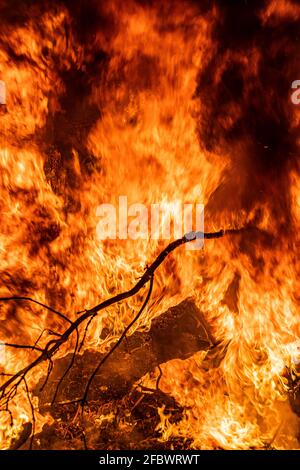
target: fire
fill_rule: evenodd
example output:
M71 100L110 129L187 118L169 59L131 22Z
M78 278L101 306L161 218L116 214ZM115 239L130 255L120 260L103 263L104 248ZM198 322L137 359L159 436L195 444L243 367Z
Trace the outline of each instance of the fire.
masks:
M241 43L234 49L226 26L230 13L216 3L213 7L198 7L191 1L152 4L146 2L113 0L98 8L91 0L85 13L62 2L20 10L21 22L9 15L9 2L2 8L4 21L0 41L0 78L6 85L6 105L0 105L0 172L1 178L0 297L25 295L65 313L73 321L80 312L115 294L130 289L149 263L167 245L165 240L98 240L96 209L102 202L116 204L120 195L127 195L129 205L138 202L148 205L177 200L205 205L205 230L251 226L249 231L234 238L206 241L203 252L176 250L157 271L149 309L130 332L149 327L151 320L169 307L192 296L210 326L219 344L214 356L201 352L186 360L172 360L162 365L161 389L175 398L185 411L181 421L174 423L159 406L160 423L157 428L163 442L179 436L190 440L193 449L299 448L299 419L289 404L288 375L300 373L299 275L300 181L296 157L299 150L299 110L277 86L275 60L282 48L289 50L287 76L297 71L294 47L281 35L266 51L241 33ZM64 331L65 322L42 307L24 303L0 303L1 342L33 345L41 334L40 348L50 339L49 331ZM142 303L140 294L101 312L92 322L84 347L104 351L118 338ZM1 448L8 448L23 426L33 418L26 384L22 382L8 409L0 412ZM293 2L270 0L250 17L268 29L279 23L299 24L300 10ZM13 374L38 356L36 350L7 348L0 362L1 374ZM30 392L47 373L47 363L41 364L26 379ZM31 396L36 413L35 434L54 418L40 414L38 398ZM59 350L58 358L67 354L75 343L74 337ZM260 80L264 73L269 80L264 91ZM249 37L254 27L249 19ZM152 384L148 375L142 383Z

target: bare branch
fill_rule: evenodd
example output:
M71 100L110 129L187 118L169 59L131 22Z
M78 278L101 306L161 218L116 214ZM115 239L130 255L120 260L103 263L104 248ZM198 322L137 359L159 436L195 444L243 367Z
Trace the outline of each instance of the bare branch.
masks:
M5 343L6 346L24 349L31 349L40 352L40 355L25 367L9 377L0 387L0 396L1 406L7 407L8 402L17 394L19 384L23 381L26 385L26 390L28 389L26 378L27 374L44 361L49 361L48 371L45 383L46 383L52 369L52 358L58 351L63 344L67 342L74 332L76 333L76 342L71 362L62 377L55 393L53 401L56 399L58 389L63 379L73 365L78 348L79 342L79 337L78 328L84 321L88 320L82 341L80 344L79 349L81 348L85 339L89 325L94 317L101 311L115 304L135 295L150 281L149 290L145 300L139 312L125 329L118 340L107 354L101 360L88 380L83 396L79 401L83 409L86 402L90 386L95 376L101 367L113 352L122 342L133 325L141 315L149 300L152 290L154 273L169 254L181 246L201 238L208 239L216 239L228 235L239 234L247 228L236 229L222 230L215 232L194 232L187 234L181 238L170 243L157 257L151 265L146 268L144 273L135 285L130 289L105 300L93 307L83 311L77 319L72 322L62 313L44 304L29 297L20 296L8 297L1 297L0 301L28 301L37 304L53 313L69 323L69 327L62 333L52 333L59 337L49 340L44 349L36 346L42 335L40 335L34 346L20 345ZM34 420L34 409L33 411L33 422Z
M43 349L35 346L27 345L15 344L11 343L7 343L1 342L0 345L3 346L10 347L18 349L28 349L35 350L41 352L43 352Z
M1 296L0 301L28 301L32 303L34 303L46 309L55 314L69 323L72 324L71 320L70 320L62 313L56 310L49 306L29 297L23 296L13 296L11 297L2 297Z
M79 339L79 334L77 328L76 331L76 342L73 354L69 365L66 369L64 373L59 381L55 391L54 396L52 400L52 405L53 405L56 399L57 394L62 383L65 377L68 373L69 371L72 367L74 363L76 354L78 349Z
M30 451L32 448L35 431L35 421L36 423L34 408L30 395L30 393L27 382L25 377L23 377L24 385L25 383L25 388L28 400L30 405L32 417L32 428L30 442L29 447Z
M154 275L152 274L150 281L149 291L143 304L136 316L134 318L124 330L122 334L118 340L113 346L110 350L101 360L90 377L88 381L82 398L81 405L83 408L87 398L88 392L94 378L98 372L100 368L107 360L111 355L119 346L122 342L131 328L136 322L140 317L144 310L151 296L152 291L153 287L153 283Z

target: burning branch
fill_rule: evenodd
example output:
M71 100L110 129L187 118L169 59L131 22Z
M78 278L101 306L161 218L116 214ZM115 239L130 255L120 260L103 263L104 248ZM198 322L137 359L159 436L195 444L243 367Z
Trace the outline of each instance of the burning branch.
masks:
M69 323L69 327L61 334L53 332L50 332L58 337L50 340L43 349L36 346L40 338L40 336L34 346L3 343L5 346L21 349L30 349L40 353L37 358L25 367L9 377L0 387L0 405L2 410L8 410L9 402L17 393L20 384L25 384L27 396L30 397L26 379L27 375L31 371L41 363L45 361L49 362L48 372L44 383L41 388L42 389L46 386L48 379L53 368L53 357L58 351L61 346L69 340L74 332L76 335L76 342L74 350L72 354L71 360L57 386L52 401L52 405L55 401L60 387L64 379L74 364L76 355L82 347L87 333L87 330L91 322L100 311L110 306L137 294L146 284L150 283L148 292L142 306L137 314L123 332L118 340L112 347L110 351L100 360L87 381L82 397L74 401L79 403L83 409L88 397L89 390L94 379L100 369L121 344L132 327L139 318L148 304L152 290L155 272L169 254L180 246L200 238L209 239L216 239L228 235L233 235L239 233L245 229L231 229L229 230L222 230L215 232L195 232L188 234L177 240L169 244L157 257L151 265L147 267L144 273L137 283L129 290L118 294L102 302L90 309L79 312L80 316L74 321L69 320L64 314L46 305L31 298L22 296L18 297L17 296L0 298L0 301L27 301L40 305ZM88 319L83 336L81 343L78 327ZM34 422L34 410L33 412L33 424ZM30 401L32 411L33 407Z
M216 342L204 317L191 298L187 299L177 305L170 308L153 319L148 330L144 332L138 330L126 337L122 335L106 354L92 350L86 350L82 355L76 355L74 366L63 379L61 378L71 360L73 353L56 360L53 371L44 390L40 390L40 382L32 392L39 397L39 411L48 410L54 415L60 415L60 405L72 405L81 401L87 386L88 381L95 370L95 364L101 365L94 376L93 383L89 390L89 404L110 402L129 393L134 383L163 364L173 359L185 359L200 351L207 351L212 350L217 353ZM58 381L62 384L53 407L53 397ZM158 387L160 379L158 376Z

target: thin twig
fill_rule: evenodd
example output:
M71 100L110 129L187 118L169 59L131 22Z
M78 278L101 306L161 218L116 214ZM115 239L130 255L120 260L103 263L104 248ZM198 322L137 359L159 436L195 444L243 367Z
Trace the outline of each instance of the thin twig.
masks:
M145 300L142 306L137 314L131 322L126 327L116 343L112 347L108 353L103 357L94 370L89 379L86 386L82 399L81 403L82 409L86 401L89 390L90 387L101 366L105 363L112 354L119 346L122 342L131 328L136 322L140 317L144 310L150 298L152 292L154 275L152 275L150 279L150 284L148 292Z
M158 366L157 366L159 370L159 376L157 377L156 384L156 389L157 391L161 389L159 389L159 384L163 374L162 370L160 365L158 363Z
M83 346L87 335L88 329L93 319L95 318L96 314L92 316L91 316L88 321L85 328L83 337L78 349L78 352L80 352Z
M59 311L56 310L49 306L29 297L23 296L13 296L11 297L2 297L1 296L0 301L28 301L36 304L50 311L66 321L67 322L71 324L72 324L72 321L67 318L64 314Z
M76 355L78 348L79 340L79 336L78 329L76 329L76 341L75 346L70 363L66 369L64 373L60 379L57 385L52 401L51 405L52 407L55 402L56 398L60 387L64 379L72 367L74 363Z
M41 334L40 334L35 342L34 346L36 346L38 344L42 337L45 332L47 332L51 335L60 337L61 335L62 334L53 331L53 330L46 328L42 330Z
M78 333L78 327L89 318L89 322L101 311L115 304L135 295L150 281L150 288L144 304L138 315L125 329L122 335L109 353L100 362L88 381L81 403L83 407L86 401L89 388L93 380L99 369L111 353L116 349L126 336L126 334L142 312L147 302L152 286L154 273L163 262L168 255L179 247L183 245L199 239L217 239L222 237L227 234L231 235L238 234L247 229L247 228L223 230L215 232L192 232L175 241L171 242L157 257L151 265L147 267L144 273L135 285L130 289L105 300L90 309L86 310L73 322L60 312L29 297L20 296L8 297L1 297L0 301L28 301L39 305L55 314L69 323L69 327L56 339L52 339L46 344L44 349L41 350L35 346L25 346L26 349L35 349L39 351L40 355L28 365L14 374L5 382L0 387L1 400L4 400L5 404L14 397L17 392L18 386L25 378L29 372L43 362L53 357L64 343L66 343L74 332ZM73 354L71 367L73 364L75 355Z
M53 369L53 362L51 358L48 358L49 363L48 366L47 374L45 379L44 382L40 388L40 392L42 392L44 389L47 383L51 373Z
M45 351L41 348L37 347L33 345L34 346L29 345L25 345L9 343L2 342L1 341L0 346L13 347L11 348L22 349L28 349L35 350L41 352Z
M35 418L35 414L33 404L30 397L30 393L27 382L25 377L23 377L24 385L25 383L25 388L28 400L30 405L32 416L32 429L30 441L29 446L29 450L32 450L33 442L35 431L35 422L36 422Z

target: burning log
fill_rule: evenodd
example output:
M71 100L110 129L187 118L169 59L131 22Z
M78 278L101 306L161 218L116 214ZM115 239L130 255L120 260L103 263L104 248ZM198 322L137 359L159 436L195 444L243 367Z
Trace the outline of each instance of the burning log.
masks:
M26 301L43 307L69 324L63 334L56 334L57 339L49 340L44 349L37 346L40 336L34 345L26 345L3 343L5 346L20 349L33 349L41 354L25 367L10 376L0 387L2 408L9 412L10 399L18 393L19 384L24 384L32 415L32 429L30 448L32 448L35 426L35 414L26 378L27 374L42 362L48 361L48 373L43 383L35 389L35 394L40 397L41 411L46 410L56 402L58 397L65 404L80 404L83 412L88 398L93 400L91 389L97 390L94 395L96 401L110 399L129 390L135 381L160 364L171 359L188 357L200 350L212 349L215 344L203 317L194 304L189 301L171 309L152 322L149 334L134 333L128 341L127 336L132 327L142 314L151 296L155 271L170 253L180 246L198 238L213 239L241 233L246 228L222 230L215 232L194 232L172 242L160 253L151 265L147 267L143 275L132 288L107 299L89 310L84 310L76 320L72 321L61 312L32 298L23 296L11 297L1 297L0 301L10 302L15 301ZM149 282L149 289L142 306L132 321L128 324L119 338L108 353L100 355L96 352L88 351L80 357L79 352L84 343L88 327L98 312L136 294ZM76 336L76 344L72 354L58 361L53 370L54 363L53 358L60 346L66 342L74 332ZM88 319L81 342L78 327ZM85 367L85 363L94 364L97 360L97 367ZM87 369L90 373L84 385L85 373ZM56 370L62 372L59 377L55 374ZM98 382L98 388L94 387Z
M129 336L111 354L95 376L89 390L88 398L89 402L105 402L114 399L118 399L128 393L134 383L147 373L152 371L161 364L173 359L186 359L201 350L209 350L214 347L215 343L209 328L202 314L192 300L188 299L176 306L171 308L153 320L149 332L138 331ZM80 400L84 393L86 383L97 363L105 356L97 351L86 350L82 355L76 355L73 365L65 375L65 372L72 360L72 353L55 361L54 366L45 387L41 390L43 382L39 383L34 393L39 396L40 410L45 411L51 407L51 413L55 414L61 411L59 404L64 404ZM54 406L50 406L55 395L56 399ZM57 384L61 384L56 394Z
M156 383L156 389L138 389L132 386L146 374L152 371L161 364L173 359L185 359L200 351L214 351L218 349L205 318L190 298L163 313L152 321L148 332L137 331L128 337L114 349L95 376L89 390L86 416L84 422L74 422L74 414L86 388L86 384L95 367L107 355L87 349L83 354L77 354L74 360L72 353L56 361L44 387L45 380L41 380L34 393L39 397L39 408L42 413L49 412L56 419L51 426L46 425L34 441L34 448L76 448L84 446L90 448L106 448L109 442L119 449L140 448L168 448L169 443L162 444L159 440L160 433L157 427L160 421L158 408L163 408L170 418L170 422L176 422L182 419L183 410L173 398L162 392L159 388L160 374ZM186 448L187 442L171 442L175 448ZM99 424L95 417L103 416ZM66 434L70 435L67 443L64 438ZM118 427L121 419L124 427ZM57 400L52 404L54 395ZM73 360L72 368L68 367Z

